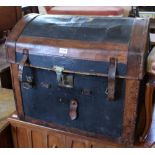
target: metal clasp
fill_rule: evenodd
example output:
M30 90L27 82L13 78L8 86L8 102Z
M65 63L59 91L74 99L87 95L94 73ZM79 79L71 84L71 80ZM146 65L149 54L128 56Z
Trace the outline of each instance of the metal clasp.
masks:
M59 82L60 84L63 78L62 72L64 71L64 67L56 66L53 67L53 68L56 73L57 77L58 84Z
M65 74L63 73L64 69L64 67L56 66L54 66L53 69L56 73L58 85L62 87L73 88L73 75L69 74Z

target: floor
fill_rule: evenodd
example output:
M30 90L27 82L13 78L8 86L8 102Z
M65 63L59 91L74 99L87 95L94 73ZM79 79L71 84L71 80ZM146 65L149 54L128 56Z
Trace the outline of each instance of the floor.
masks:
M13 113L15 112L15 106L13 94L13 91L9 89L0 88L0 121L3 120L8 117Z
M13 91L9 89L5 89L1 88L1 79L0 81L0 121L3 120L12 114L15 110L15 106L13 94ZM6 51L5 46L6 45L2 44L0 46L0 73L4 71L3 70L9 66L9 64L6 59Z

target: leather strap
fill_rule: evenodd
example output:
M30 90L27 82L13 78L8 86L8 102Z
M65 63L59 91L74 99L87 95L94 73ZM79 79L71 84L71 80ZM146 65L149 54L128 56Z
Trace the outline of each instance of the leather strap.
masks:
M21 61L19 63L18 71L18 75L19 81L23 81L22 80L23 76L22 78L23 74L23 69L25 64L27 63L28 59L28 51L29 50L25 49L23 51L23 57Z
M116 74L117 62L115 58L110 58L110 62L108 74L108 89L107 93L109 101L110 100L114 100L115 96L115 82Z
M146 120L144 129L142 134L140 138L140 142L144 142L148 135L150 127L151 127L152 120L153 108L153 97L155 86L155 85L149 82L146 84L145 97L145 105L146 117L145 121Z

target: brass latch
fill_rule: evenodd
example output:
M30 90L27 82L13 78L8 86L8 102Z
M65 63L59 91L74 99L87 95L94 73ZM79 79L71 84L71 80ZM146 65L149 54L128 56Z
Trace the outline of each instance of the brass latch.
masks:
M73 88L73 83L74 79L73 81L73 75L71 74L63 73L64 69L64 67L56 66L54 66L53 69L56 73L58 85L62 87Z

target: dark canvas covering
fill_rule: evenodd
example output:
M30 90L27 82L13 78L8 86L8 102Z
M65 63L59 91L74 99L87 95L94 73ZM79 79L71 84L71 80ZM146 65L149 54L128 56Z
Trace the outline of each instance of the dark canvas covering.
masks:
M123 108L125 88L125 80L117 79L116 82L116 99L113 101L109 101L105 92L107 87L107 77L85 76L81 76L73 73L74 79L74 84L73 88L69 88L59 87L57 81L55 72L41 69L38 69L26 67L24 69L23 81L26 81L26 76L33 76L34 80L33 88L29 89L25 89L21 83L22 96L25 115L30 117L50 123L61 125L65 127L69 127L73 129L79 129L82 131L86 131L92 133L98 134L104 136L113 138L117 138L121 136L122 132L123 118ZM76 120L71 120L69 116L69 112L70 102L71 99L76 99L79 105L78 108L78 116ZM90 95L83 94L81 90L88 89L92 92ZM50 88L46 88L42 87L42 83L50 84L51 86Z
M83 41L104 42L104 41L108 42L123 43L128 43L130 39L131 32L134 19L133 18L129 19L125 18L99 17L95 17L75 16L61 16L41 15L43 16L39 16L32 21L24 30L22 34L22 35L27 36L44 37L56 39L78 40Z

